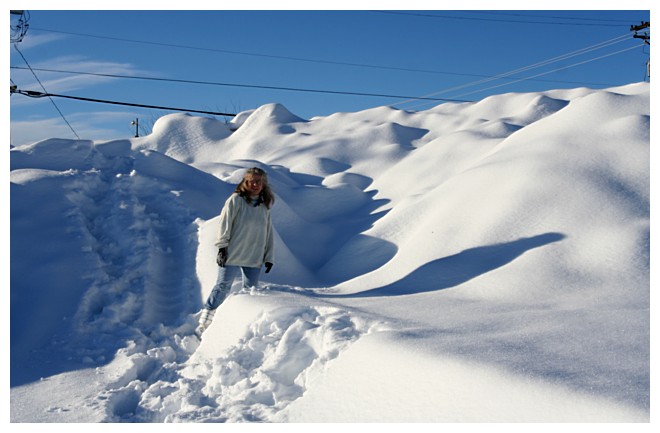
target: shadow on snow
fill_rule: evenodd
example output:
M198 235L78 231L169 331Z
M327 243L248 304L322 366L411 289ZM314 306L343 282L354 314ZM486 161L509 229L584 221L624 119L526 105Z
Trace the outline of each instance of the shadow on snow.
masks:
M345 295L319 295L324 297L343 298L351 298L397 296L437 291L454 287L506 265L522 255L526 252L564 239L566 235L551 232L531 237L523 238L510 242L467 249L455 255L438 259L425 264L401 279L385 286Z

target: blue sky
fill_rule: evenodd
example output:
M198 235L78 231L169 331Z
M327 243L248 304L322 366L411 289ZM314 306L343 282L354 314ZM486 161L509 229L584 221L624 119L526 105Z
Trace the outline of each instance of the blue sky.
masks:
M649 3L593 1L605 9L629 8L634 10L580 10L580 2L570 2L579 9L543 10L471 8L471 1L461 3L466 10L441 10L442 2L417 4L413 1L395 6L380 2L387 11L375 11L373 5L356 6L363 10L215 10L58 10L29 9L29 29L16 50L11 43L9 76L18 89L44 92L23 60L23 56L49 93L104 100L227 113L235 113L277 101L302 118L357 111L383 105L413 110L428 109L444 101L410 100L422 96L452 100L476 101L493 94L579 87L605 88L644 80L650 49L633 36L629 26L650 20ZM159 116L172 112L59 98L32 98L17 93L10 96L11 144L17 145L54 137L104 140L131 137L136 132L130 121L139 119L142 136ZM505 78L496 77L516 71Z

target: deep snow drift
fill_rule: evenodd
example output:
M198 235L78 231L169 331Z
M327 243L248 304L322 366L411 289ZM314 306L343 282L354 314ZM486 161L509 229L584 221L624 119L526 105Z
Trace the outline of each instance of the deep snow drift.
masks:
M239 115L231 123L179 114L162 117L148 137L104 142L52 139L11 149L11 421L143 422L260 421L273 422L446 421L625 421L649 421L649 192L650 88L646 82L605 90L577 89L493 96L475 103L447 104L415 114L385 107L304 120L275 103ZM197 312L216 278L214 239L219 210L247 167L265 168L278 198L272 212L276 233L276 265L258 287L245 291L235 287L200 344L192 334Z

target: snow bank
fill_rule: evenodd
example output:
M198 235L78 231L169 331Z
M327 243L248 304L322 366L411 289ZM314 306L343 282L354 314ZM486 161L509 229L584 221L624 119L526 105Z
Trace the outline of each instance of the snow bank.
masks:
M304 398L295 401L277 415L275 422L364 422L377 423L420 422L482 423L521 422L525 423L576 422L645 422L648 416L643 411L619 406L606 399L578 393L567 388L511 374L486 364L476 364L465 360L433 356L401 341L394 341L387 334L379 333L362 338L340 357L325 375L318 378Z
M54 139L11 149L11 421L189 422L193 421L338 422L362 421L471 422L509 421L642 422L649 420L649 182L650 85L642 83L604 90L578 89L493 96L476 103L446 104L418 113L384 107L305 120L274 103L241 114L230 123L180 114L161 117L148 137L100 143ZM277 196L272 214L276 235L276 264L257 289L233 291L200 344L192 334L200 305L212 288L217 271L213 243L220 207L250 165L265 169ZM78 392L73 384L80 379L88 384Z

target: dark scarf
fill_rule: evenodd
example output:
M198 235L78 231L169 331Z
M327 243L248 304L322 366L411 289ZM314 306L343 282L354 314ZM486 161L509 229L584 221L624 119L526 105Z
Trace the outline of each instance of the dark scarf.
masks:
M254 207L258 207L259 205L264 203L261 193L256 200L251 198L250 197L250 202Z

